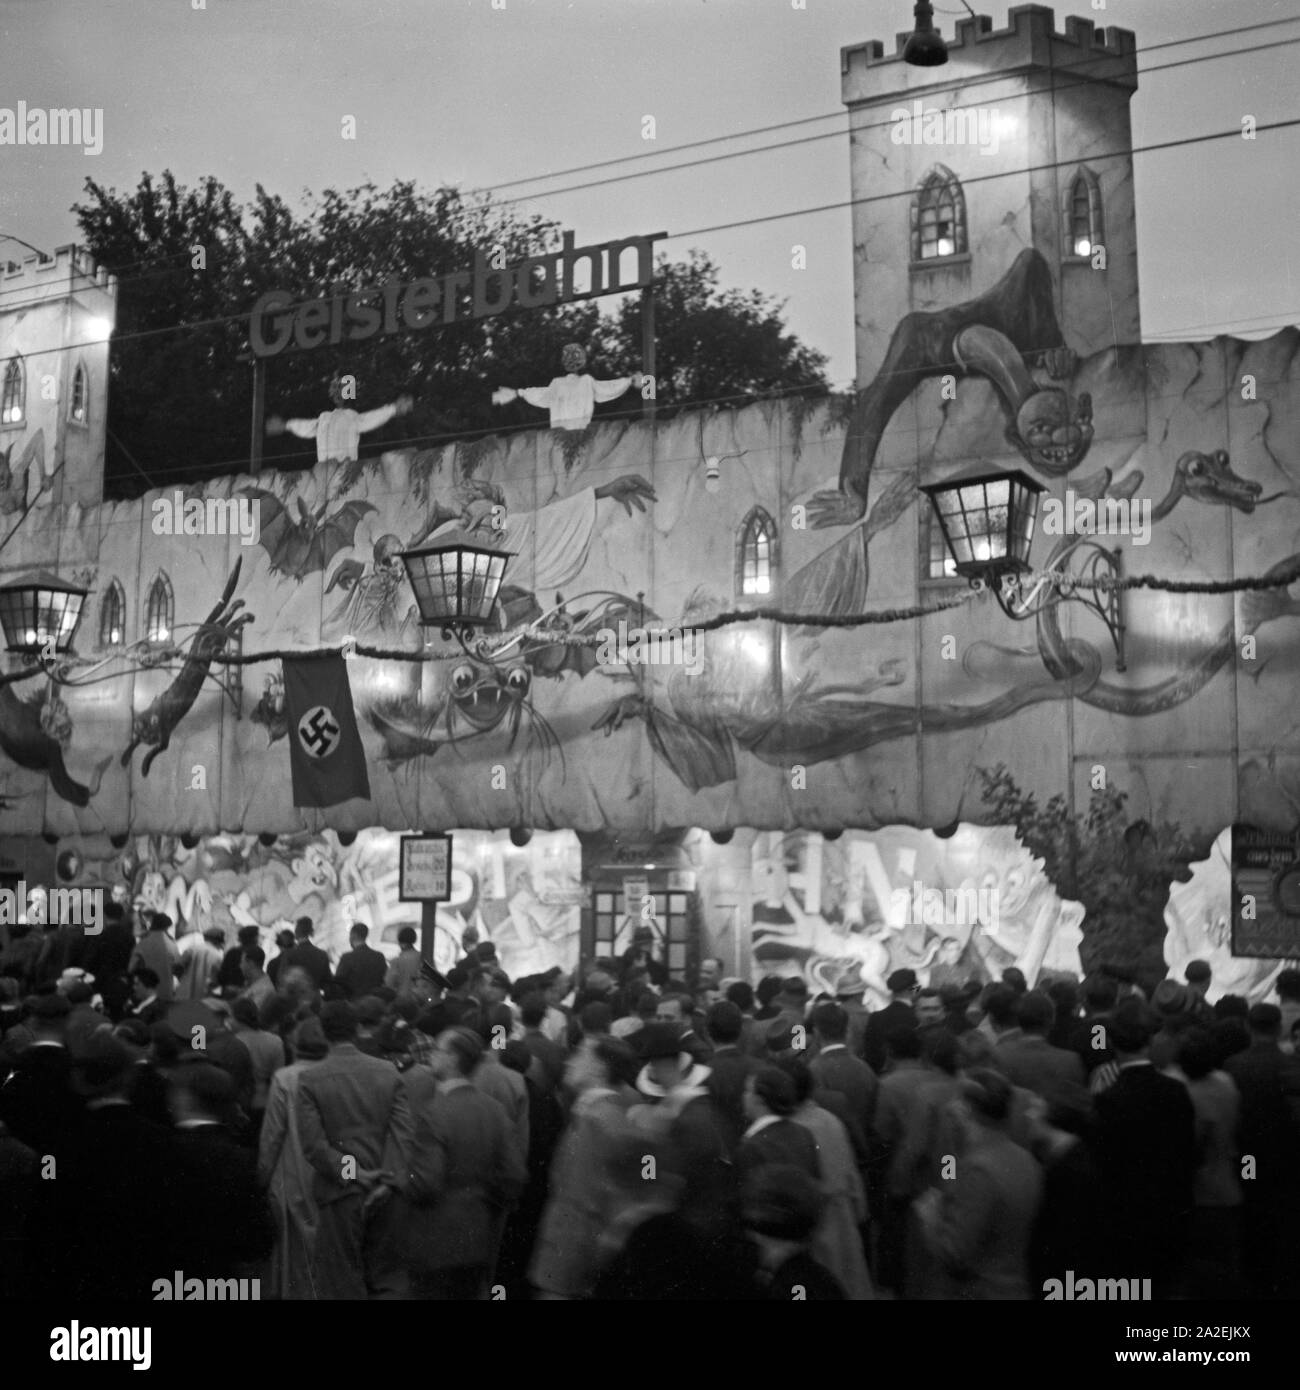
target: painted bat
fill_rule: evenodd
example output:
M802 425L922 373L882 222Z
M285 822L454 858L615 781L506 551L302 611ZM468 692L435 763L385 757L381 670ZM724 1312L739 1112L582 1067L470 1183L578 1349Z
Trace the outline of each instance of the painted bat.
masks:
M297 502L298 518L294 519L288 507L273 493L265 489L245 488L239 494L259 504L261 512L260 542L271 558L271 574L282 574L300 583L307 575L324 570L338 553L354 545L357 524L369 513L377 510L372 504L361 501L345 502L328 516L328 500L314 513L310 512L300 497Z

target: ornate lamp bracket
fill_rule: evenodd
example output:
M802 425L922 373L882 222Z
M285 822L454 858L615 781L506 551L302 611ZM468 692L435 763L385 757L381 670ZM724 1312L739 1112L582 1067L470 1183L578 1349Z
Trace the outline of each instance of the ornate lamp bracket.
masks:
M1066 549L1026 592L1024 579L1019 572L990 572L971 581L973 588L992 590L1002 612L1015 621L1024 621L1064 602L1077 602L1093 612L1107 628L1116 651L1116 671L1125 672L1125 626L1122 601L1123 593L1116 582L1122 579L1122 555L1118 548L1112 551L1091 540L1079 538ZM1070 559L1087 552L1077 573L1067 573L1065 566Z

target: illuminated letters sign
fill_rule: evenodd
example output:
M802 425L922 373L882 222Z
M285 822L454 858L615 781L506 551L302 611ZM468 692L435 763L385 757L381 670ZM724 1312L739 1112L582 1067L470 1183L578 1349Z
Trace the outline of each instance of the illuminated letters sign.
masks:
M666 232L575 248L573 232L564 232L562 249L496 270L482 251L476 252L474 271L462 270L406 284L396 282L299 303L285 291L270 291L259 299L250 313L250 343L255 358L273 357L285 352L367 340L373 337L496 316L517 305L527 309L578 301L645 287L653 280L653 243L668 236ZM625 277L622 265L626 253L636 253L635 276Z

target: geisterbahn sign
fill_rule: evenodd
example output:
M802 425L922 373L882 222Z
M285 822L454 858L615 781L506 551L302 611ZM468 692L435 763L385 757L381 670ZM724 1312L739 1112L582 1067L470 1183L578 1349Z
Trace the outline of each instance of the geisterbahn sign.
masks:
M286 351L305 350L499 315L512 307L540 308L648 287L653 277L653 246L666 232L575 248L573 232L564 232L562 250L503 267L494 265L482 251L476 253L473 271L461 270L408 283L396 282L297 303L286 291L270 291L258 300L250 314L250 343L255 358L274 357ZM623 258L635 251L635 278L623 276ZM578 289L578 266L585 266L586 289Z

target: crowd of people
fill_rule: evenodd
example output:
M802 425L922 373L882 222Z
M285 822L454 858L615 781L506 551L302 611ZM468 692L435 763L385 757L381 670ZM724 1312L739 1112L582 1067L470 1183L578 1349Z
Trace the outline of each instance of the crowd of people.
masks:
M310 918L279 935L269 962L254 926L228 948L220 931L175 940L169 918L112 906L98 936L73 928L13 928L0 958L0 1294L150 1298L159 1280L257 1280L261 1296L291 1299L1040 1299L1055 1280L1149 1280L1153 1298L1286 1298L1300 1295L1300 970L1280 973L1276 1003L1206 997L1213 981L1203 961L1146 989L1117 969L1028 985L1014 968L999 981L922 983L910 968L889 976L890 1003L870 1010L854 976L814 999L803 977L730 980L708 959L686 980L672 978L643 929L623 956L511 981L489 942L476 942L444 977L421 957L411 928L391 961L357 924L337 962L314 943Z

